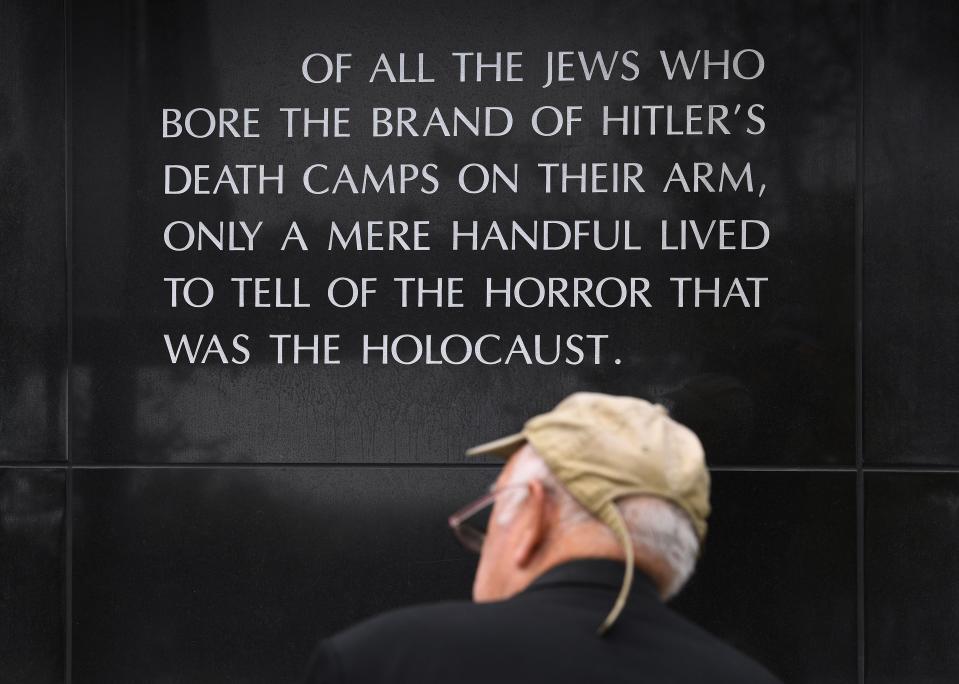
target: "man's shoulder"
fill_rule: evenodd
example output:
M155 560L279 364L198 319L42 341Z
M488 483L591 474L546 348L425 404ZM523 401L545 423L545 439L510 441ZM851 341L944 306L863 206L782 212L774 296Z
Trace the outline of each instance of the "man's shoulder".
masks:
M443 601L398 608L365 620L336 635L333 639L338 648L345 649L356 647L367 648L379 642L383 642L394 645L405 642L423 643L424 638L440 639L446 641L458 638L467 638L476 633L488 634L489 624L501 624L502 614L511 610L509 602L487 603L476 603L468 601Z
M477 604L465 601L446 601L395 609L363 621L321 642L314 653L308 682L324 682L407 681L410 672L439 671L447 667L451 658L460 660L459 665L464 665L463 659L478 655L478 648L485 650L502 630L502 612L506 604Z
M777 680L751 659L669 609L652 609L631 616L629 610L608 637L596 637L596 625L601 614L594 611L578 618L565 607L549 602L528 599L479 604L463 601L432 603L394 610L360 623L323 642L317 650L311 682L331 682L484 681L498 672L502 682L504 664L522 681L533 681L525 670L540 674L553 673L553 681L588 681L588 672L609 671L608 681L626 681L637 668L683 681L683 675L695 678L708 673L710 681L758 684L776 684Z
M673 643L665 649L685 653L688 658L698 661L698 665L703 669L714 673L715 681L724 681L747 682L751 684L781 684L780 680L770 673L767 669L747 655L693 621L664 605L662 610L670 617L660 624L670 624L672 629L662 630L659 635L665 640Z

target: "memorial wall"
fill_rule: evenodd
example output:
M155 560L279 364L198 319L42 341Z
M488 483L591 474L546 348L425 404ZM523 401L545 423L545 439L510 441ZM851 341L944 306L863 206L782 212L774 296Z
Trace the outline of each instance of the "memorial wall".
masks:
M959 678L959 544L959 459L956 455L956 214L959 11L949 2L909 4L895 0L752 2L296 2L0 0L0 680L15 682L295 682L317 639L382 610L422 601L468 597L476 560L450 535L445 517L489 487L500 466L464 456L465 448L508 433L575 390L637 395L663 404L702 438L714 482L711 530L698 572L674 606L790 682L948 683Z

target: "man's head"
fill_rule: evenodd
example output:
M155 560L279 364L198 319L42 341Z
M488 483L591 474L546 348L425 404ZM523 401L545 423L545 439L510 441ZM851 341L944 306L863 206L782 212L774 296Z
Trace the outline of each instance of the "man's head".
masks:
M473 587L474 599L481 602L505 599L523 590L534 579L553 566L578 558L606 558L624 560L624 550L610 528L580 505L550 471L546 464L530 445L524 445L507 461L493 489L501 491L494 504ZM700 547L694 528L687 515L675 505L657 497L638 495L619 500L616 504L626 522L634 552L636 566L652 578L664 600L676 594L692 574Z
M514 595L551 567L576 558L613 558L627 561L623 590L603 628L608 627L621 609L631 581L633 563L653 579L665 599L677 592L691 575L706 528L709 480L700 443L692 432L670 419L663 408L635 398L579 393L563 401L552 411L527 421L521 433L471 450L470 454L493 453L508 459L494 487L496 498L474 585L474 598L479 601L499 600Z

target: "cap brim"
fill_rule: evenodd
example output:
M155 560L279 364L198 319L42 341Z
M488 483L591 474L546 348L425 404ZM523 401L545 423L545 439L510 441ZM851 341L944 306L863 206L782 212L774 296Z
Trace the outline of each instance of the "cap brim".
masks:
M521 432L486 443L476 446L465 451L466 455L470 457L487 455L504 459L508 458L527 441L526 437Z

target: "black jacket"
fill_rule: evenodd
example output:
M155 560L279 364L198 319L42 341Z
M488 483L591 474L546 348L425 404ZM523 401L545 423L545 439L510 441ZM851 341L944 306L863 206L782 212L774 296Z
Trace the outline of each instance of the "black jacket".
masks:
M607 634L600 638L595 631L613 604L622 580L623 565L611 560L589 559L570 562L551 569L512 599L495 603L450 602L400 609L369 620L320 643L314 655L307 680L310 684L536 684L648 683L653 684L777 684L778 680L754 662L671 610L659 600L651 580L638 572L625 610Z

